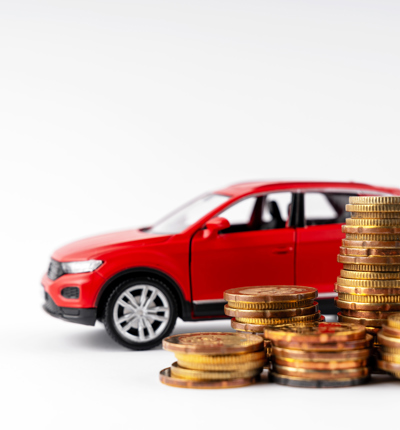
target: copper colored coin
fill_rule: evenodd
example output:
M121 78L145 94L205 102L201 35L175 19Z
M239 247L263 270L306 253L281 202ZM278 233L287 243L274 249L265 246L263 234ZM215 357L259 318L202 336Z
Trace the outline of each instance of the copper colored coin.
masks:
M399 354L395 354L387 353L381 350L380 355L382 359L383 360L394 363L396 363L400 364L400 356Z
M378 360L378 367L382 370L387 371L385 372L400 374L400 363L396 363L383 360Z
M270 372L269 376L271 381L279 384L293 387L306 388L334 388L354 386L361 385L367 383L369 379L369 376L361 378L347 378L332 380L324 380L326 379L317 380L307 379L298 377L283 375L274 372Z
M377 288L375 289L384 288L400 288L400 280L375 280L353 279L349 279L341 277L337 277L337 284L343 286L357 287L370 288Z
M350 279L367 280L380 280L378 281L386 280L384 281L391 280L400 280L400 272L374 272L352 271L343 269L339 272L342 278Z
M358 318L377 319L387 320L388 316L392 315L393 313L394 312L376 311L363 311L347 309L342 309L341 312L342 315L352 317Z
M345 264L356 264L365 265L363 264L372 265L400 265L400 256L354 256L338 254L338 262Z
M395 196L387 195L385 196L350 196L349 198L349 202L350 204L359 205L373 205L377 204L390 205L395 205L400 204L400 196Z
M362 360L340 361L304 361L296 360L288 358L282 358L278 356L274 356L273 359L274 363L284 366L296 368L316 370L331 370L352 369L356 368L365 367L369 364L367 359Z
M359 318L347 316L342 314L342 312L338 312L338 318L340 322L347 323L362 324L363 326L376 327L382 327L382 325L388 320L384 319L379 319L363 318Z
M396 234L400 234L400 225L396 226L386 226L385 224L381 224L377 226L372 224L373 225L368 225L368 223L364 225L360 225L360 221L379 221L377 220L366 220L346 219L346 225L342 225L342 232L348 234L390 234L394 235ZM394 221L392 220L378 220L381 221Z
M377 256L382 257L394 256L395 257L400 258L400 249L387 249L381 248L383 249L369 248L356 248L341 246L340 249L340 256L353 256L368 257L368 258Z
M370 311L400 311L400 302L394 303L383 303L375 302L377 303L365 302L359 302L347 300L342 300L348 295L343 294L343 298L339 292L339 297L334 299L335 300L335 304L338 308L345 309L361 310ZM355 297L360 297L359 295Z
M357 287L343 286L336 284L335 285L334 291L339 293L343 293L349 295L359 295L374 296L378 295L387 296L393 296L400 295L400 288L373 288Z
M292 286L256 286L254 287L247 287L231 289L224 292L224 298L226 301L243 302L276 302L309 300L317 298L318 292L314 287Z
M352 341L338 341L327 343L296 342L294 341L273 341L274 347L276 347L293 350L299 350L307 352L335 352L351 351L353 350L369 348L373 339L372 335L366 334L365 338Z
M234 317L231 321L231 326L233 329L241 332L258 333L260 334L264 332L265 326L266 325L253 324L243 323L237 322Z
M290 359L304 361L314 361L321 362L336 361L334 362L357 360L366 360L370 355L370 349L367 348L363 349L356 349L352 350L344 351L339 350L322 352L318 351L311 351L299 350L284 348L273 346L272 349L273 354L277 357Z
M250 302L240 302L228 301L227 305L233 309L256 310L284 310L296 308L308 307L313 305L314 301L313 299L309 300L304 300L296 302L272 302L268 303Z
M318 370L297 368L275 364L274 364L273 368L274 372L282 375L295 376L310 379L330 379L353 378L358 378L365 377L369 375L369 369L366 367L362 367L354 369L328 370Z
M242 333L201 332L203 333L197 333L181 334L168 337L163 340L163 348L168 351L219 355L240 353L256 351L263 349L263 341L262 337L250 334Z
M390 316L390 317L387 324L391 327L400 329L400 312L395 315Z
M400 338L400 328L398 328L392 327L386 324L385 323L382 327L383 330L383 334L387 335L387 336Z
M341 293L341 291L338 295L338 299L351 302L364 303L400 303L400 294L396 295L392 295L376 294L372 295L354 294Z
M344 270L354 271L361 272L383 272L400 273L400 265L369 265L363 264L365 265L353 264L344 264L343 267Z
M243 318L235 317L236 321L241 323L258 324L269 325L267 326L274 325L291 324L311 322L320 320L321 314L319 310L318 312L313 314L286 318Z
M400 346L396 348L392 347L387 347L383 345L382 344L380 348L382 352L390 354L394 354L400 356Z
M342 239L342 246L349 248L363 248L361 249L370 248L396 249L400 248L400 241L374 241L354 240Z
M290 325L286 325L274 327L266 327L264 333L264 337L273 341L295 341L297 342L324 343L355 340L365 337L365 327L358 324L336 323L324 323L316 322L314 323L303 324L302 326Z
M379 343L380 344L386 347L393 348L400 348L400 338L387 336L387 335L382 332L384 331L380 331L377 335L377 336Z
M246 386L255 384L259 379L259 377L246 378L242 378L220 381L196 381L184 379L179 378L171 376L171 368L166 368L161 371L159 377L161 382L166 385L181 388L208 389L216 389L233 388Z
M256 310L238 309L232 308L228 305L225 305L224 310L225 314L231 317L240 318L287 318L291 317L309 315L318 312L318 302L313 302L313 305L301 308L296 308L280 310Z

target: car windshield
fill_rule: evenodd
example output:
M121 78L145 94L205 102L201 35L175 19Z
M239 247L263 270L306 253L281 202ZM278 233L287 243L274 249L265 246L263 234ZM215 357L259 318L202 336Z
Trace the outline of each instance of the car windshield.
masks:
M218 194L208 194L200 197L180 208L176 211L162 219L145 232L161 234L177 234L183 231L206 215L211 211L229 200L229 196Z

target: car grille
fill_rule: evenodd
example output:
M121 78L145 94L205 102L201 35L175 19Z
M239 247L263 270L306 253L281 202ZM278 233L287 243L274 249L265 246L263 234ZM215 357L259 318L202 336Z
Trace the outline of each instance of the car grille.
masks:
M77 287L66 287L61 290L61 295L66 298L69 299L78 299L79 297L79 288Z
M62 269L61 263L52 259L49 266L47 275L51 280L55 280L64 274L63 270Z

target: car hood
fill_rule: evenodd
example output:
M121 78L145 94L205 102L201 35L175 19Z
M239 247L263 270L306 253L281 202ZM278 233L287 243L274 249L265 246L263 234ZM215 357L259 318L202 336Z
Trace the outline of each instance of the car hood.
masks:
M74 261L80 261L98 257L107 252L127 246L144 246L148 244L163 242L167 240L171 235L148 234L140 230L129 230L96 236L91 237L71 243L55 251L52 256L53 259L61 262Z

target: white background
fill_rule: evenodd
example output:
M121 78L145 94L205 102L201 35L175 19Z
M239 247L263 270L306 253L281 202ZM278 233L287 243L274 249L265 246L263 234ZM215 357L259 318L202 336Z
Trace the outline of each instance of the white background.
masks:
M150 224L165 213L202 192L244 180L263 179L294 179L351 180L399 187L400 7L398 1L214 0L159 1L145 0L58 0L40 1L0 0L0 173L2 198L1 215L1 379L2 397L1 428L155 428L235 428L247 425L274 428L376 426L396 425L399 382L387 380L362 387L331 390L306 390L267 384L234 390L212 391L180 390L160 385L157 372L172 363L174 355L160 349L144 352L129 352L111 341L100 324L94 328L69 324L49 317L41 310L42 296L40 281L52 251L64 244L89 235ZM229 330L229 321L214 323L178 323L177 331Z

